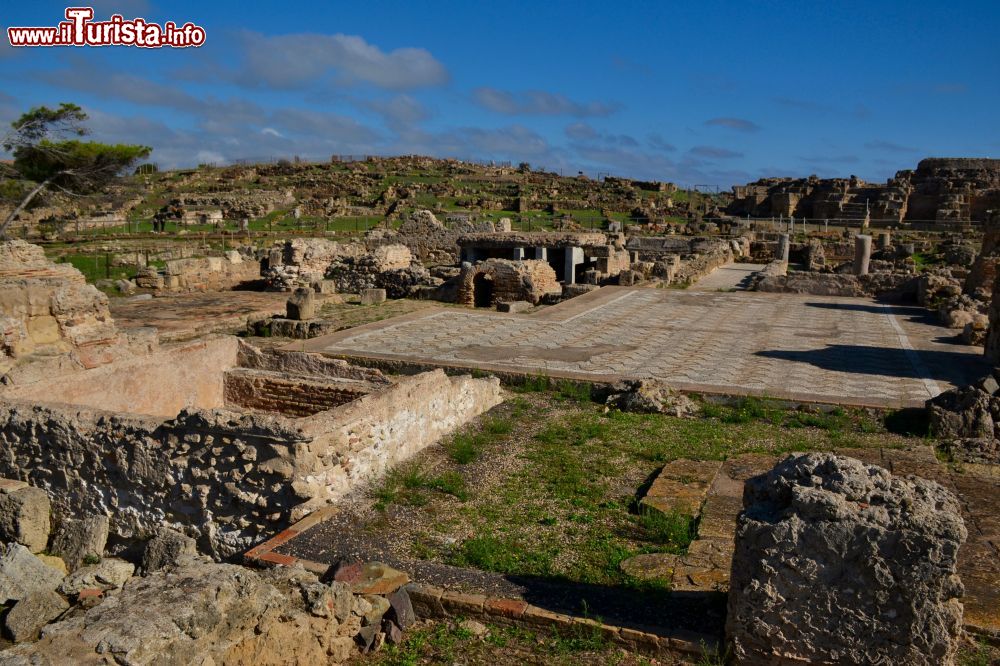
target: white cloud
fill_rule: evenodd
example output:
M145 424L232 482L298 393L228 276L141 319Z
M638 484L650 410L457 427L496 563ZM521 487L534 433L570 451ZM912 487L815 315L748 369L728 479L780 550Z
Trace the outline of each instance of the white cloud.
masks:
M242 65L234 78L243 85L271 87L285 89L303 87L322 80L332 74L349 83L362 82L388 89L401 90L440 85L449 80L447 69L424 48L405 47L386 52L355 35L305 33L268 36L253 32L244 32L241 39Z
M536 90L531 90L517 93L489 87L480 87L473 91L472 100L478 105L489 110L506 115L566 115L580 117L594 116L599 117L610 115L621 108L619 104L598 102L577 102L562 95Z

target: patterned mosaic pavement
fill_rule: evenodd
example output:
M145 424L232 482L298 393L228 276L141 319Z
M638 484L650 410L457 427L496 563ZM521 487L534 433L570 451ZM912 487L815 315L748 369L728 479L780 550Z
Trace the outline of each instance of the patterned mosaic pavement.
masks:
M979 348L954 344L955 332L936 324L931 313L924 308L884 305L868 299L743 292L608 287L532 314L514 315L482 310L435 309L383 321L290 345L289 349L315 351L335 356L426 365L470 367L501 372L544 373L552 376L607 381L623 378L658 377L683 390L745 395L765 394L773 397L874 406L916 406L950 386L967 382L987 371Z

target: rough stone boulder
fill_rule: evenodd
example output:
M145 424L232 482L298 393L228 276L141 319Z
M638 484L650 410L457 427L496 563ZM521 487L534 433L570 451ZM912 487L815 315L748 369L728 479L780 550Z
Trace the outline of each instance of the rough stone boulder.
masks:
M659 380L644 379L642 380L628 380L617 383L611 389L611 393L606 400L606 404L624 411L647 413L659 413L680 417L696 415L699 411L698 405L685 395L678 393Z
M959 599L965 591L956 573L957 552L967 535L957 498L936 483L922 479L893 477L887 470L833 454L806 454L788 457L768 473L749 480L744 489L744 509L738 521L731 575L727 630L737 664L849 663L854 664L952 664L962 626L963 609Z
M95 589L105 591L120 588L131 578L135 571L135 565L120 559L114 558L107 558L96 564L83 567L68 575L59 586L59 592L71 596L78 596L84 589Z
M927 402L931 432L941 440L941 446L958 458L972 462L1000 463L1000 379L996 372L982 378L971 385L955 388L940 394Z
M4 618L4 627L8 635L16 642L22 642L36 638L41 628L58 617L69 608L68 602L56 592L49 590L40 590L28 594L13 607Z
M192 538L168 528L161 528L152 539L148 541L144 549L141 564L142 571L147 573L159 570L169 565L175 564L182 555L197 555L196 541Z
M14 543L5 545L0 543L0 605L12 601L18 601L35 592L54 591L61 583L63 576L61 572L47 565L34 555L23 545Z
M317 582L316 576L305 571L283 570L257 572L235 565L213 563L201 558L184 556L178 566L128 581L121 591L88 610L46 627L40 641L19 645L0 654L0 665L125 663L135 665L166 664L337 664L349 657L361 619L340 623L331 615L319 617L306 610L300 586Z

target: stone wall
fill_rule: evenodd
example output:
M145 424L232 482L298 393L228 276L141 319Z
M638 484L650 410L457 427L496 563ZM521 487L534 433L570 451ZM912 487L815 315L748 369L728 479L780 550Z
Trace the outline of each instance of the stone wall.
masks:
M166 262L166 267L163 277L163 289L178 291L212 291L227 290L245 283L254 282L261 279L260 263L252 258L243 256L238 251L229 251L225 256L177 259Z
M527 301L537 305L547 293L561 293L562 287L556 278L555 272L547 262L539 260L514 261L498 259L490 259L474 265L469 263L463 267L459 277L457 303L470 306L476 305L476 288L482 288L482 281L488 282L492 287L492 294L488 303L480 304L492 306L499 302Z
M895 301L916 301L919 280L916 276L906 273L871 273L861 276L848 274L795 271L783 275L772 272L763 272L758 277L753 288L757 291L772 293L806 294L827 296L868 297L876 296Z
M982 299L989 297L997 274L997 267L1000 262L1000 210L991 212L984 226L984 234L981 249L972 266L963 286L963 293Z
M310 449L313 460L300 462L297 471L304 493L322 500L341 497L359 482L380 476L392 466L415 454L476 416L503 401L498 378L475 379L468 375L451 377L439 369L401 379L389 388L302 421L302 433L315 439Z
M707 241L694 245L692 249L697 253L682 258L674 277L675 280L682 283L686 282L691 283L707 275L717 268L733 262L734 258L733 250L728 241L719 239L712 241Z

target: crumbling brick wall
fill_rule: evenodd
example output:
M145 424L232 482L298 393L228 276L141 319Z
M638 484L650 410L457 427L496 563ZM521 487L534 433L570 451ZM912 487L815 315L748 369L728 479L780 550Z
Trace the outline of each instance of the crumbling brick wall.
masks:
M372 390L372 385L362 382L353 381L313 379L282 373L236 368L225 372L224 383L225 401L227 405L293 416L309 416L359 398Z
M556 277L555 272L547 262L538 260L515 261L499 259L490 259L480 263L463 267L459 279L457 303L470 306L476 305L476 278L480 276L492 282L492 296L490 305L501 302L527 301L537 305L547 293L561 293L562 288Z

